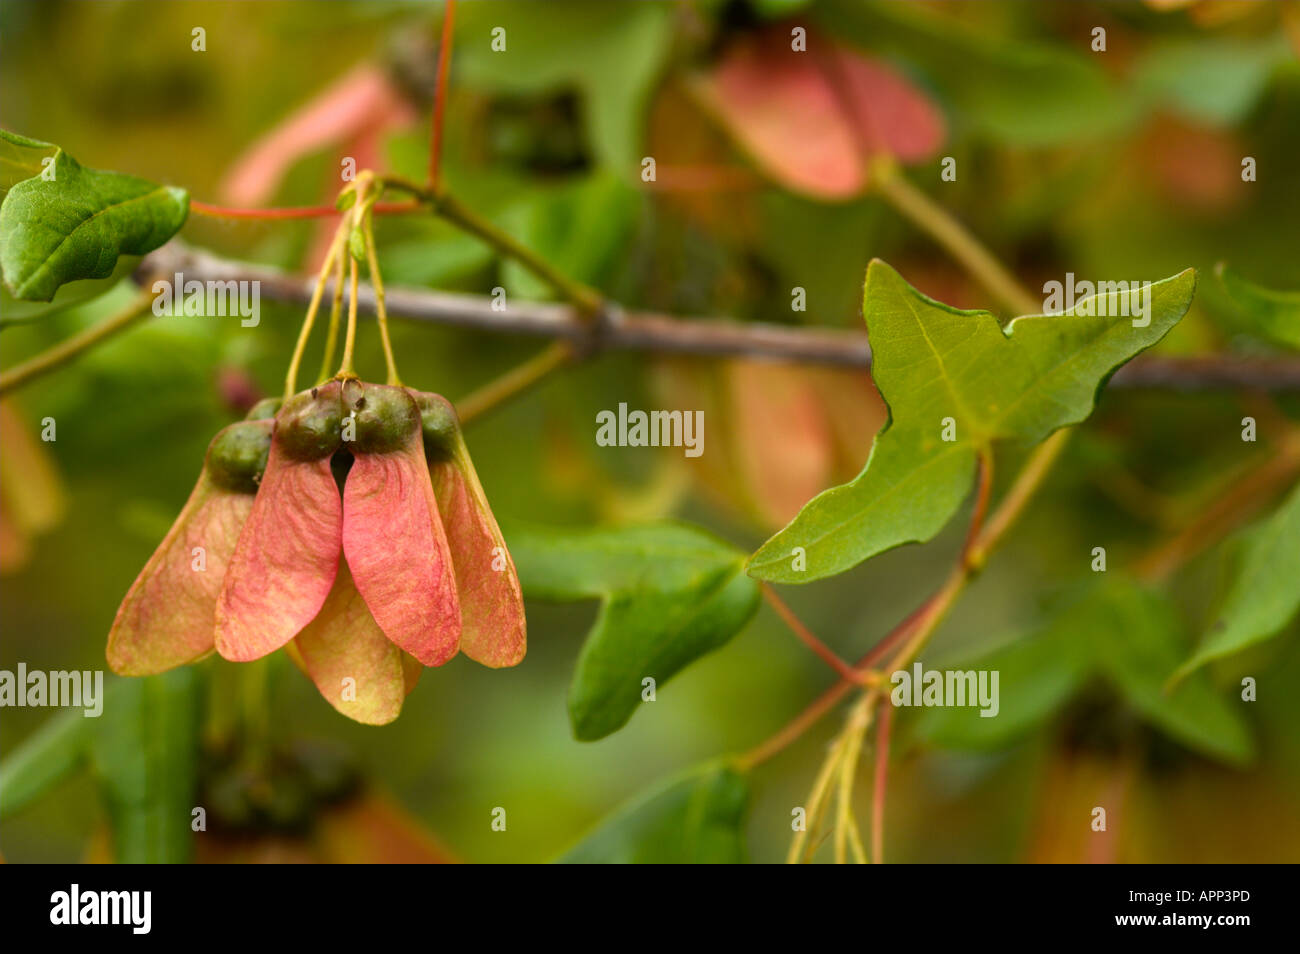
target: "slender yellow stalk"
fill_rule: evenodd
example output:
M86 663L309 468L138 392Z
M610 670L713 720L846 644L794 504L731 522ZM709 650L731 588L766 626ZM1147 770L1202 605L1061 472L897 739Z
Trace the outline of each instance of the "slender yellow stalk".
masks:
M334 236L324 262L321 267L317 282L287 371L284 396L286 400L296 392L296 385L300 363L311 332L324 290L326 278L334 264L335 258L340 252L348 234L349 224L349 217L345 216Z
M329 325L318 381L324 382L330 375L337 346L338 333L340 325L345 275L345 259L341 255L337 257L337 263L334 275L334 292L331 308Z
M376 314L387 367L387 384L395 386L401 385L390 340L385 301L385 295L375 247L371 217L367 208L362 224L368 266L376 300Z
M349 255L350 274L349 279L349 292L348 317L342 361L337 376L341 378L356 376L353 361L356 328L357 308L358 271L356 260Z
M843 736L839 736L833 742L806 801L804 830L796 833L787 856L787 863L793 864L809 860L817 845L815 834L819 830L823 806L828 796L830 782L839 763L843 748ZM804 844L809 844L806 852Z
M867 864L869 860L863 845L860 832L855 818L851 813L847 820L849 828L850 845L853 851L855 858L855 863L860 864Z
M456 403L457 412L462 424L467 423L537 383L553 370L569 362L574 354L568 341L558 341L551 344L531 358L516 366Z
M850 834L857 827L852 812L852 795L861 751L865 734L871 722L877 695L873 692L867 692L852 711L845 730L846 737L844 754L841 760L838 797L838 818L835 833L835 859L837 864L846 863Z

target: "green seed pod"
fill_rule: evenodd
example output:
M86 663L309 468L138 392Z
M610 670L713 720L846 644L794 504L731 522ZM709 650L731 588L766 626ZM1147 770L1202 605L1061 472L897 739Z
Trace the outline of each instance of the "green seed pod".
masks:
M283 403L282 398L266 398L256 403L248 412L245 417L245 421L253 421L274 418Z
M357 228L353 228L349 234L348 244L350 253L353 258L359 262L366 262L367 254L364 236L361 230Z
M269 421L243 421L230 425L217 434L208 448L205 464L208 474L214 482L225 489L246 493L255 493L266 466L271 442L272 426Z
M277 438L288 455L297 460L308 461L317 460L330 456L340 445L342 438L341 426L343 417L339 383L332 381L320 387L301 392L286 401L276 418Z
M410 391L421 413L423 434L426 456L432 461L448 460L454 453L459 442L460 426L459 418L452 404L442 396L434 393Z
M355 426L348 448L358 453L382 453L398 449L410 440L419 426L420 412L410 395L400 387L350 382L344 385L344 403ZM344 421L344 439L348 440L348 420Z

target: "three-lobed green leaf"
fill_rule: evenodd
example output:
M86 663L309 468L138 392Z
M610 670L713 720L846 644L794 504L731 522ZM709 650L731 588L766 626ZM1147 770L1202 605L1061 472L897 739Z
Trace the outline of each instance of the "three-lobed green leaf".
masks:
M49 302L63 284L80 279L97 279L111 276L121 255L145 255L171 238L184 225L189 209L188 192L125 174L84 168L65 152L56 150L47 179L38 160L36 174L11 185L0 208L0 268L9 291L18 299ZM19 173L26 170L24 154L38 155L48 145L7 133L4 142L5 150L21 154L12 162Z
M1151 284L1145 293L1150 313L1133 319L1117 291L1086 298L1065 314L1017 317L1004 331L990 312L957 310L922 295L878 258L868 267L863 308L873 352L873 376L892 417L877 437L863 472L850 483L825 491L807 504L786 528L765 543L749 561L750 576L782 582L807 582L838 573L902 543L928 541L947 523L969 491L979 455L995 440L1040 441L1055 429L1080 422L1091 413L1099 388L1117 367L1162 338L1188 310L1195 288L1194 270Z
M580 655L568 702L574 735L581 740L597 740L623 726L641 703L645 679L653 678L657 689L698 657L723 645L741 629L758 608L759 587L743 573L744 554L704 531L685 525L668 523L615 529L569 531L521 529L507 535L525 595L562 601L599 598L604 602Z

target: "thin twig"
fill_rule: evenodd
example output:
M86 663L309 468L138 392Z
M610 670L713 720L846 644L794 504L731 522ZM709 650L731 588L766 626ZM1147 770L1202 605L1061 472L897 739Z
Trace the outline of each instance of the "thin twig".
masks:
M762 591L765 598L794 634L820 658L833 668L843 678L859 681L861 677L847 662L842 659L803 624L770 584L762 583Z
M0 396L65 365L93 347L150 314L153 295L142 288L137 295L121 310L111 317L92 326L0 374Z
M754 748L737 758L735 764L741 770L748 770L769 760L798 739L827 713L854 687L855 683L845 678L827 689L779 731Z
M555 342L530 359L513 368L454 404L462 424L479 417L498 405L532 387L549 374L570 361L573 355L571 347L566 342Z
M1263 507L1278 493L1289 485L1300 472L1300 431L1293 430L1280 441L1274 452L1249 472L1231 484L1223 495L1200 510L1198 516L1179 532L1142 556L1134 566L1135 575L1148 582L1157 583L1167 579L1174 571Z
M190 209L194 212L207 217L258 220L276 220L331 217L343 214L342 210L332 206L253 208L225 207L190 199ZM397 214L404 214L416 211L420 206L416 203L405 202L401 203L377 203L373 208L373 212L380 215Z
M991 494L993 479L993 455L990 447L986 446L981 449L978 457L979 467L978 486L975 505L965 541L961 553L961 560L973 569L979 569L978 563L973 562L980 557L974 550L975 544L983 527Z
M456 0L446 0L438 50L437 75L432 114L428 186L436 192L440 184L440 163L443 134L443 121L452 45L454 37L454 27Z
M439 216L482 239L502 254L515 260L548 284L561 296L572 304L586 317L596 316L604 307L604 298L600 293L582 283L570 278L533 251L453 197L444 193L436 202L435 208Z
M984 560L997 546L1039 488L1067 442L1071 431L1063 430L1055 433L1036 448L988 521L977 535L971 550L958 558L944 583L924 602L869 651L855 666L860 678L892 649L903 643L903 648L883 670L888 673L903 667L923 646ZM854 686L853 681L842 677L778 732L739 758L737 764L745 768L751 768L771 758L795 741L839 702Z
M385 177L382 181L386 187L409 194L427 206L431 212L466 232L479 238L503 256L516 261L554 289L558 295L574 306L583 318L590 320L602 312L605 305L604 297L597 291L582 283L570 278L552 265L541 256L462 202L443 188L429 189L397 177Z

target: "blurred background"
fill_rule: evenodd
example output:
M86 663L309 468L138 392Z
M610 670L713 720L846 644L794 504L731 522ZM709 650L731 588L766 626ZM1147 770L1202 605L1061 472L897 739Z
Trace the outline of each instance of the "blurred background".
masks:
M764 139L759 88L818 115L818 84L762 70L761 50L804 26L812 51L833 47L900 104L876 116L872 142L979 237L1032 291L1072 270L1077 276L1156 280L1194 265L1201 279L1191 313L1158 349L1165 354L1266 354L1279 347L1247 323L1212 275L1221 260L1264 287L1300 289L1300 11L1295 3L701 2L460 3L447 102L443 176L456 195L569 273L633 309L859 329L863 268L879 255L925 293L959 307L999 306L929 238L878 197L857 154L779 146L789 126ZM742 634L677 677L621 731L594 744L573 741L564 707L569 677L597 605L528 603L529 655L517 669L491 672L462 658L425 673L397 723L373 729L340 717L280 654L270 669L273 737L284 754L285 805L251 820L234 807L198 858L543 861L557 856L614 807L683 767L758 744L834 680L765 606ZM198 201L243 206L324 204L337 194L339 159L423 180L441 7L435 3L3 2L0 6L0 120L6 128L60 145L84 164L185 186ZM468 444L499 519L580 526L679 516L750 551L819 491L858 473L886 413L866 373L763 362L611 354L560 375L468 428ZM890 861L1282 861L1300 857L1300 660L1293 623L1289 634L1211 670L1226 696L1246 673L1260 677L1259 702L1244 708L1257 751L1249 765L1226 766L1161 734L1098 689L997 750L939 748L900 713L886 829ZM50 520L14 530L0 581L0 669L103 669L105 636L119 601L186 499L211 436L258 396L277 393L302 310L263 300L261 323L158 319L124 334L5 401L12 426L33 433L52 415L59 436L15 477L48 488ZM1269 445L1242 444L1239 421L1260 395L1110 390L1000 555L940 629L926 661L961 659L1035 629L1089 575L1086 553L1105 539L1112 568L1138 558L1194 517L1210 490ZM962 542L961 518L930 545L893 550L837 578L782 591L802 619L843 657L856 659L931 592ZM379 218L380 259L387 283L542 300L549 289L442 222ZM393 335L404 379L455 400L535 352L536 341L396 321ZM0 851L12 862L104 858L104 804L85 774L0 824ZM792 806L801 804L837 720L833 716L756 772L748 835L754 861L784 858ZM181 238L216 254L303 271L319 262L329 223L235 221L191 215ZM595 414L619 406L705 410L705 455L689 460L677 449L596 447ZM111 313L130 292L119 286L103 298L0 331L6 368ZM1191 644L1211 618L1234 547L1232 538L1193 560L1170 584ZM52 716L50 709L4 709L0 751L9 752ZM1120 805L1101 858L1077 821L1102 795ZM218 658L196 666L218 710L233 667ZM381 373L377 337L363 325L357 363L363 376ZM222 803L221 755L203 761L212 804ZM1300 405L1283 395L1269 407L1294 421ZM491 830L492 807L508 807L508 832ZM942 157L956 158L957 181L940 183ZM1242 156L1257 160L1258 181L1242 183ZM642 158L655 157L656 181L642 181ZM794 287L806 289L806 311L790 309ZM491 50L493 28L505 27L506 51ZM1106 29L1106 51L1092 51L1094 27Z

